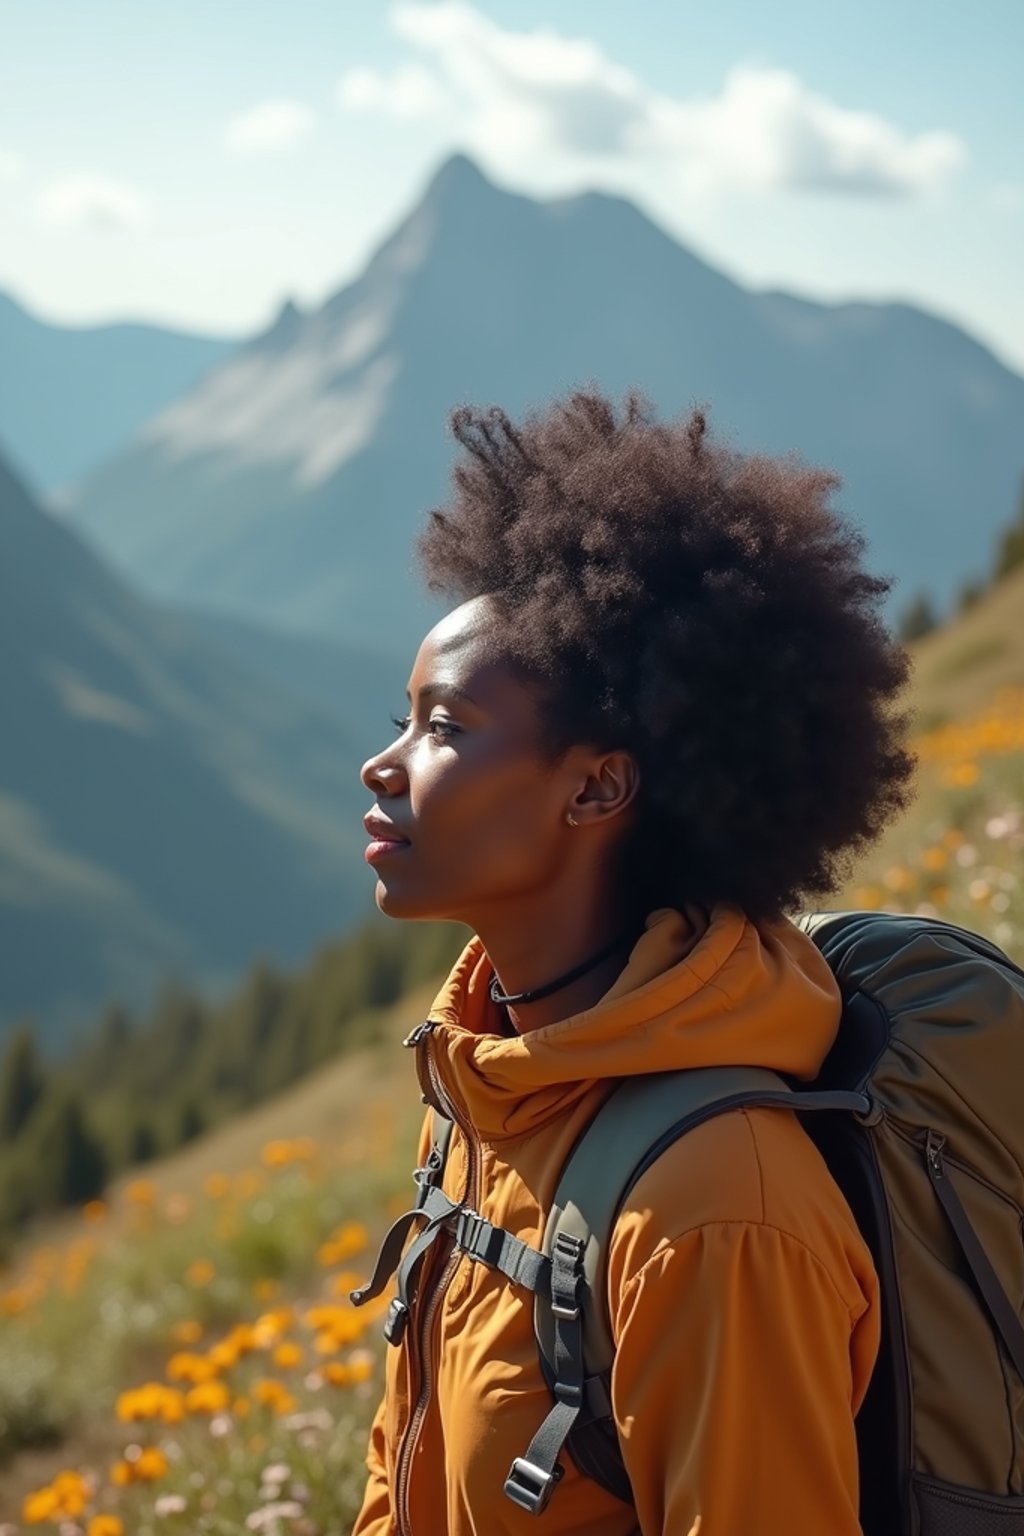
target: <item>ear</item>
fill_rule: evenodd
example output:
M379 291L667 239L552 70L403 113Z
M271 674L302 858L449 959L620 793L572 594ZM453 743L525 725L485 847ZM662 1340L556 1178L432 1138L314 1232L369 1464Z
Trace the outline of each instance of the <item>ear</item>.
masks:
M577 825L605 825L624 812L634 799L639 789L640 775L636 759L627 751L615 751L594 756L589 765L584 782L574 795L567 809L574 817Z

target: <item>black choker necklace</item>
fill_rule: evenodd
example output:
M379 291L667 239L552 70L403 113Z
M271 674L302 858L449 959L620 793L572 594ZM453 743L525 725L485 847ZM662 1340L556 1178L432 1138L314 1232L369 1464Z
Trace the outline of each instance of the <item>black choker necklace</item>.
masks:
M561 977L541 987L516 994L505 994L501 992L497 975L493 973L489 986L490 998L497 1004L511 1004L515 1005L532 1002L547 996L571 983L596 966L629 941L629 934L620 934L597 953Z

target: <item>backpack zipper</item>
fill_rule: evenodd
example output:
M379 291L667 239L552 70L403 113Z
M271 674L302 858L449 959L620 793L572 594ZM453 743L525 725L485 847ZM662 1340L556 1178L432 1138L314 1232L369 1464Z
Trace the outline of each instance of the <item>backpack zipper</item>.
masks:
M415 1406L401 1441L397 1458L396 1487L396 1517L399 1536L413 1536L408 1500L412 1460L432 1393L434 1370L434 1326L441 1302L462 1257L460 1250L453 1250L434 1288L415 1337L420 1366L420 1386ZM417 1049L417 1070L428 1102L432 1101L462 1132L467 1147L467 1172L466 1191L462 1203L475 1209L477 1202L478 1165L478 1146L467 1124L458 1114L443 1086L433 1058L432 1033L437 1021L427 1020L416 1028L403 1043Z

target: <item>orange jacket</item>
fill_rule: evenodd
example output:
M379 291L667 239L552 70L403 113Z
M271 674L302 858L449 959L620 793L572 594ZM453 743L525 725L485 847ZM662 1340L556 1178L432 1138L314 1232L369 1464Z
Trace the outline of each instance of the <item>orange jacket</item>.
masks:
M859 1531L857 1458L854 1423L878 1351L878 1287L871 1257L823 1161L791 1111L759 1108L724 1113L677 1141L636 1184L609 1243L609 1305L617 1351L611 1383L615 1419L636 1502L634 1512L577 1471L566 1452L564 1477L539 1521L503 1496L504 1479L550 1408L533 1331L533 1297L464 1255L438 1256L439 1288L423 1286L402 1346L388 1349L387 1387L370 1436L368 1489L352 1536L628 1536L686 1536L699 1526L700 1536L848 1536ZM813 943L789 922L756 925L725 904L707 916L664 909L652 914L618 981L594 1008L521 1037L503 1038L486 988L492 971L479 939L470 942L431 1009L437 1024L423 1044L463 1127L452 1138L444 1190L537 1247L566 1156L615 1080L638 1072L742 1063L813 1077L834 1036L840 1011L836 983Z

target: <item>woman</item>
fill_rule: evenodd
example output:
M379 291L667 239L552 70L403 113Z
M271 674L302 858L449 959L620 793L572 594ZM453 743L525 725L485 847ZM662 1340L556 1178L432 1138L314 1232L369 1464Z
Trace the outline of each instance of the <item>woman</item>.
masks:
M836 479L789 461L739 457L707 442L703 416L663 426L633 397L623 411L587 392L514 426L503 412L457 411L452 424L463 451L450 508L432 514L420 551L429 588L461 600L421 643L397 739L364 764L362 779L377 801L366 820L379 909L396 919L457 919L474 932L416 1041L421 1082L456 1121L443 1190L537 1247L560 1171L571 1148L617 1080L639 1073L740 1062L813 1078L837 1030L839 994L819 951L785 916L806 893L834 890L849 855L870 841L905 798L910 766L893 706L906 666L877 612L888 585L860 569L862 542L826 505ZM858 1531L855 1423L880 1337L876 1274L849 1210L811 1142L787 1110L728 1111L677 1141L641 1179L619 1216L608 1248L608 1306L616 1348L611 1407L634 1500L627 1506L563 1457L564 1474L541 1521L547 1533L851 1536ZM402 1341L388 1351L387 1388L370 1437L369 1482L354 1536L497 1536L536 1529L531 1516L502 1495L505 1478L551 1406L533 1334L532 1298L494 1270L435 1242Z

